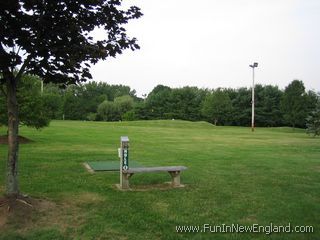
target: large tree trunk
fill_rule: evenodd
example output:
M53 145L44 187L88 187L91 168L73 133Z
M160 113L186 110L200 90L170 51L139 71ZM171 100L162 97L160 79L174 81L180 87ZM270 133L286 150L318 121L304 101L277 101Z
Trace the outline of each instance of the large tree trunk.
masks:
M13 75L7 76L6 80L7 86L7 98L8 120L8 154L6 174L7 174L6 183L6 194L10 197L16 197L19 195L18 172L18 152L19 148L18 135L19 126L18 109L17 96L16 98L17 88L17 81Z

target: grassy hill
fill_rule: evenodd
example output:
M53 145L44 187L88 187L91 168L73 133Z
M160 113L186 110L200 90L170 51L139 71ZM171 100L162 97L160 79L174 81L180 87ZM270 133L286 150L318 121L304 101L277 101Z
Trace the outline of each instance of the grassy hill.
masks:
M320 238L320 139L310 137L302 130L287 128L258 128L253 134L249 128L237 127L217 127L204 122L168 121L145 121L108 123L102 122L53 121L49 127L39 131L22 127L20 134L31 139L32 143L20 145L20 184L23 192L38 200L38 204L28 216L11 216L4 225L0 223L0 239L313 239ZM118 160L117 152L122 134L130 137L130 158L146 166L186 165L189 169L182 173L182 183L186 184L186 188L176 189L163 188L163 183L170 180L170 175L165 173L149 174L137 174L132 177L130 182L135 191L121 192L113 186L119 182L119 173L88 173L81 164L87 161L97 161ZM313 226L315 233L273 233L269 235L264 233L210 233L209 231L196 233L176 233L176 226L189 225L196 226L230 224L250 225L257 224L264 226L271 223L275 225ZM0 145L0 172L5 173L6 145ZM0 194L4 193L4 174L0 174ZM7 133L2 127L0 135Z

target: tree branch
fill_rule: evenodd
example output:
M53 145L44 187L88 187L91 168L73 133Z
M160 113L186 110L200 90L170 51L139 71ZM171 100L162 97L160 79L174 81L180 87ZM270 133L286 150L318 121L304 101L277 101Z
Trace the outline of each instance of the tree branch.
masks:
M19 46L16 54L19 55L19 54L21 47L22 46Z
M18 82L20 79L26 68L31 60L31 55L29 55L24 62L20 69L15 77L16 82Z

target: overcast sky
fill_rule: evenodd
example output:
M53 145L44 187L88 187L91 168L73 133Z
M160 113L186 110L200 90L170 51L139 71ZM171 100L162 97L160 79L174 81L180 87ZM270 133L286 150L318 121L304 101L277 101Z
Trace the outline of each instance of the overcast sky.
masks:
M136 90L138 95L147 94L157 85L161 84L173 87L194 86L206 88L229 87L250 87L252 83L252 69L248 66L254 62L260 63L255 72L256 76L255 83L277 85L282 89L295 79L302 79L307 89L320 90L320 0L175 0L125 0L126 4L140 6L144 16L139 19L131 21L126 27L130 36L137 37L141 49L133 52L128 50L116 58L100 62L92 67L93 80L106 82L110 84L120 84L127 85ZM96 37L101 37L101 32L96 32Z

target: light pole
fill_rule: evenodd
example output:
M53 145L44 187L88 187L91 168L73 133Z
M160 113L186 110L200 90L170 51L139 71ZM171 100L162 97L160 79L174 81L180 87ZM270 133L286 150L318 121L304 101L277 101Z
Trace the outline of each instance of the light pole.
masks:
M254 87L255 89L254 80L254 68L258 67L258 63L256 62L255 61L253 65L249 65L249 67L251 67L253 71L253 76L252 74L253 78L252 93L252 114L251 129L253 133L254 130L254 126L255 128L254 121L254 106L255 108L254 99Z

